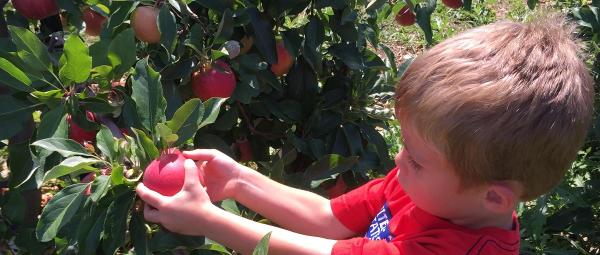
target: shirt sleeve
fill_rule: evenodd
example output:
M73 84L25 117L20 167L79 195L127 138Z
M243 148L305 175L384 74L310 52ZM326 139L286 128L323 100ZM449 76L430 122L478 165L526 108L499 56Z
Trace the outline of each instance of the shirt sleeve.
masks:
M358 234L364 235L373 219L377 214L379 212L385 201L384 190L390 178L394 178L396 170L392 170L385 178L375 179L345 194L331 200L330 203L334 216L345 226L350 230Z

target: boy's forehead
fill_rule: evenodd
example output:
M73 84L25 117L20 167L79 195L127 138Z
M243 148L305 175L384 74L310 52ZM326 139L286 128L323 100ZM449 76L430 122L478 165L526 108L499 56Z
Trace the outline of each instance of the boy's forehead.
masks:
M438 161L442 160L445 161L445 157L443 155L435 146L432 142L423 139L417 128L412 120L410 120L406 115L399 118L400 122L403 145L413 158L418 161L422 161L426 160L429 161L434 160Z

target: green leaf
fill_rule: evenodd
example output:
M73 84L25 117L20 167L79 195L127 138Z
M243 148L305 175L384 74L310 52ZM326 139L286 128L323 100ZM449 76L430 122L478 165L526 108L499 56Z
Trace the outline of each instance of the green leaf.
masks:
M69 139L61 138L48 138L46 139L39 140L31 144L34 146L40 147L47 150L60 153L64 157L68 157L77 155L81 156L92 157L86 150L83 146L75 141Z
M62 190L54 196L54 197L45 207L38 222L36 229L36 235L39 240L43 242L51 241L57 234L59 230L71 220L84 200L83 190L88 186L84 184L74 184Z
M70 81L76 83L81 83L85 81L89 78L92 66L92 59L89 55L89 50L88 48L78 35L72 34L66 41L64 45L64 49L63 56L67 62L60 68L59 77L64 81Z
M352 69L357 70L365 68L362 56L360 52L357 47L353 44L343 43L335 44L330 47L329 50L330 53L344 62L348 67Z
M21 71L21 70L6 59L0 57L0 83L8 86L18 91L31 92L35 90L31 86L31 81L25 72Z
M254 31L254 41L255 45L259 51L265 58L269 64L273 64L277 63L277 55L275 45L275 38L273 33L273 29L272 25L270 21L262 18L260 12L254 7L250 7L246 11L250 18L252 27Z
M69 174L76 172L82 169L90 171L94 171L95 169L90 167L94 164L98 163L103 161L93 158L89 158L78 156L74 156L68 158L64 160L58 165L49 170L44 176L43 182L45 183L49 180L57 178Z
M142 255L151 254L150 249L148 234L142 215L138 213L134 213L131 218L131 221L129 225L129 230L131 234L131 238L133 243L134 249L136 255Z
M230 10L233 6L233 0L224 0L220 1L208 0L195 0L194 2L199 4L205 7L206 8L211 9L219 13L221 13L225 11L225 10L229 8Z
M239 209L235 200L231 199L226 199L221 202L221 207L225 210L236 215L241 215L240 209Z
M16 46L18 50L17 54L26 64L33 68L37 71L52 71L52 66L49 53L48 54L47 48L38 38L34 33L27 29L13 26L8 27L12 39Z
M220 44L228 40L233 34L234 25L233 22L233 14L231 10L227 9L223 12L222 16L218 29L215 36L215 43L212 44Z
M203 106L201 100L197 98L195 98L188 101L179 108L175 113L172 119L166 123L168 127L173 131L171 132L178 133L179 129L189 125L197 125L201 122L203 115Z
M201 122L202 123L204 112L204 107L200 99L196 98L188 101L179 108L175 113L172 119L166 123L173 133L177 134L178 138L176 146L181 144L187 140L193 137L200 127Z
M32 119L32 114L35 106L31 106L26 103L11 96L4 95L0 95L0 123L2 123L2 127L0 129L0 140L7 139L18 133L23 127L27 123Z
M40 101L40 102L45 104L51 108L58 107L56 106L61 105L62 98L65 92L60 89L53 89L55 90L43 91L35 91L30 94L32 97Z
M157 253L160 251L165 251L172 250L178 247L186 247L193 250L202 248L205 244L204 237L191 236L187 236L171 232L170 232L164 228L153 234L150 243L150 249L153 253Z
M115 138L112 133L107 127L103 125L100 129L98 133L96 135L96 144L97 146L103 154L107 156L110 160L112 160L116 159L117 152L115 148Z
M202 121L198 128L201 128L207 125L211 124L215 122L219 114L221 107L226 100L225 98L210 98L210 99L204 102L203 105L204 111Z
M111 219L106 221L105 221L102 239L102 247L105 254L115 254L117 249L123 245L126 239L127 223L129 212L133 204L135 196L135 192L124 185L121 185L114 188L116 196L108 208L107 213L107 219Z
M175 134L174 134L170 128L166 125L162 123L158 123L156 127L156 133L155 131L156 136L160 142L161 148L159 149L164 150L173 146L170 146L180 138Z
M424 33L426 40L429 44L433 44L433 35L431 23L431 16L435 9L436 5L436 0L429 0L416 6L415 9L417 23L421 29Z
M175 48L177 40L177 27L175 17L169 10L169 5L165 4L160 10L159 15L157 20L158 26L160 33L160 40L161 44L170 54Z
M312 163L306 170L304 174L306 180L309 180L311 188L315 188L319 186L322 182L333 178L332 175L344 172L348 170L358 162L358 156L347 157L343 157L339 155L335 154L331 154L322 158L317 161Z
M109 184L111 184L109 176L103 175L101 175L96 177L92 185L92 194L90 195L90 199L94 202L98 202L107 192L111 185Z
M111 176L110 174L112 184L114 185L118 185L123 184L124 180L124 167L120 165L119 165L112 167Z
M66 117L63 106L59 106L43 115L41 121L37 130L38 131L36 139L43 139L52 137L61 138L68 138L68 124L66 121Z
M99 207L94 206L89 214L85 215L80 224L78 228L78 234L79 252L82 254L96 254L97 249L100 242L101 236L104 230L103 227L106 221L107 216L107 212L105 208Z
M132 80L133 86L132 97L136 104L136 107L142 124L146 130L153 132L156 125L159 121L162 121L165 115L166 105L166 101L163 95L162 86L160 80L160 75L149 66L146 59L138 61Z
M270 237L272 232L268 232L264 237L263 236L253 251L252 255L268 255L269 245Z
M145 168L149 162L159 157L159 152L157 148L153 142L143 131L133 128L132 129L134 136L134 140L138 148L134 150L134 152L141 162L140 163L141 168Z
M309 21L304 30L306 35L305 40L303 52L305 57L308 61L312 68L315 72L320 73L322 72L322 55L320 51L321 44L323 43L324 37L324 28L323 24L320 19L316 16L310 16Z
M539 0L527 0L527 4L530 10L534 10L536 5L538 1Z
M108 49L108 57L110 64L113 68L113 78L118 78L122 77L124 73L130 70L133 65L136 61L136 50L135 52L136 47L134 35L133 30L130 28L125 30L120 33L112 40Z

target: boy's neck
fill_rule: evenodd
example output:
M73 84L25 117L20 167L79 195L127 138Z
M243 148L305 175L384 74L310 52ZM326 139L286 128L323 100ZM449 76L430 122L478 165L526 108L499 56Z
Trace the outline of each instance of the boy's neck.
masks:
M478 229L490 227L494 227L503 229L508 230L514 230L515 226L514 225L513 216L513 212L501 215L497 214L491 214L483 215L480 217L472 217L460 219L454 219L449 221L454 224L466 227L472 229Z

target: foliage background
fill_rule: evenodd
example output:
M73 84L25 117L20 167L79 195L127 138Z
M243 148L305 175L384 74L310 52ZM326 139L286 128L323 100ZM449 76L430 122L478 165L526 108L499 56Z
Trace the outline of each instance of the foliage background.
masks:
M522 204L518 209L522 232L522 245L521 254L600 254L600 128L596 122L591 131L586 145L561 185L548 194L535 201ZM545 8L562 12L580 24L580 36L588 46L586 53L587 61L594 76L599 82L600 59L598 43L600 28L600 19L597 14L600 1L579 1L573 0L545 1L537 3L517 0L495 0L479 1L473 0L471 9L452 10L445 7L439 2L431 19L432 38L429 44L419 26L401 27L396 25L391 17L386 16L377 20L380 27L379 36L382 44L388 46L396 57L392 58L381 48L371 49L383 60L394 60L395 66L401 66L404 61L413 57L432 45L464 29L504 19L524 21L538 14L539 10ZM377 129L383 136L390 155L399 151L399 127L390 114L391 103L386 99L384 91L375 91L375 96L367 100L358 100L360 112L370 116L377 111ZM14 246L21 246L23 253L34 253L48 248L48 244L36 243L31 237L36 235L32 232L16 232L9 219L15 218L9 213L22 213L22 211L9 210L7 205L16 202L4 193L0 200L2 210L0 216L0 251L10 252ZM290 163L298 158L289 148L295 147L291 141L280 140L277 153L270 151L263 153L257 164L249 164L267 174L272 174L273 169L291 165L297 168L305 168L321 157L313 157L303 162L296 161L297 166ZM178 236L160 231L153 240L165 246L160 248L168 254L174 252L178 246L195 247L194 254L229 253L226 249L208 241ZM226 135L206 129L199 132L226 137L225 142L217 141L218 146L235 156L235 152L228 149L230 145L239 135L253 137L247 128L241 126ZM380 176L385 170L361 173L354 168L346 172L345 178L351 186L356 186L374 177ZM227 200L222 206L227 209L252 219L261 220L259 216ZM69 182L58 181L45 184L45 192L56 193L55 187L65 188ZM325 188L332 185L332 176L324 180L321 187L317 186L303 185L308 189L323 193ZM58 239L54 245L59 248L56 252L68 253L72 247ZM10 152L5 146L0 155L3 160L7 159ZM226 102L227 110L237 107L236 103ZM2 178L6 180L10 177L5 165ZM292 27L304 24L295 24L291 21L286 20L286 25ZM278 113L289 116L296 116L294 112ZM98 39L88 38L87 43L93 43ZM286 167L286 173L295 172ZM287 128L282 128L282 133L286 134ZM159 135L151 139L161 140ZM290 182L297 178L289 177ZM274 178L286 178L280 175ZM158 49L146 48L151 51ZM8 143L3 140L3 146ZM535 11L531 8L535 4Z

